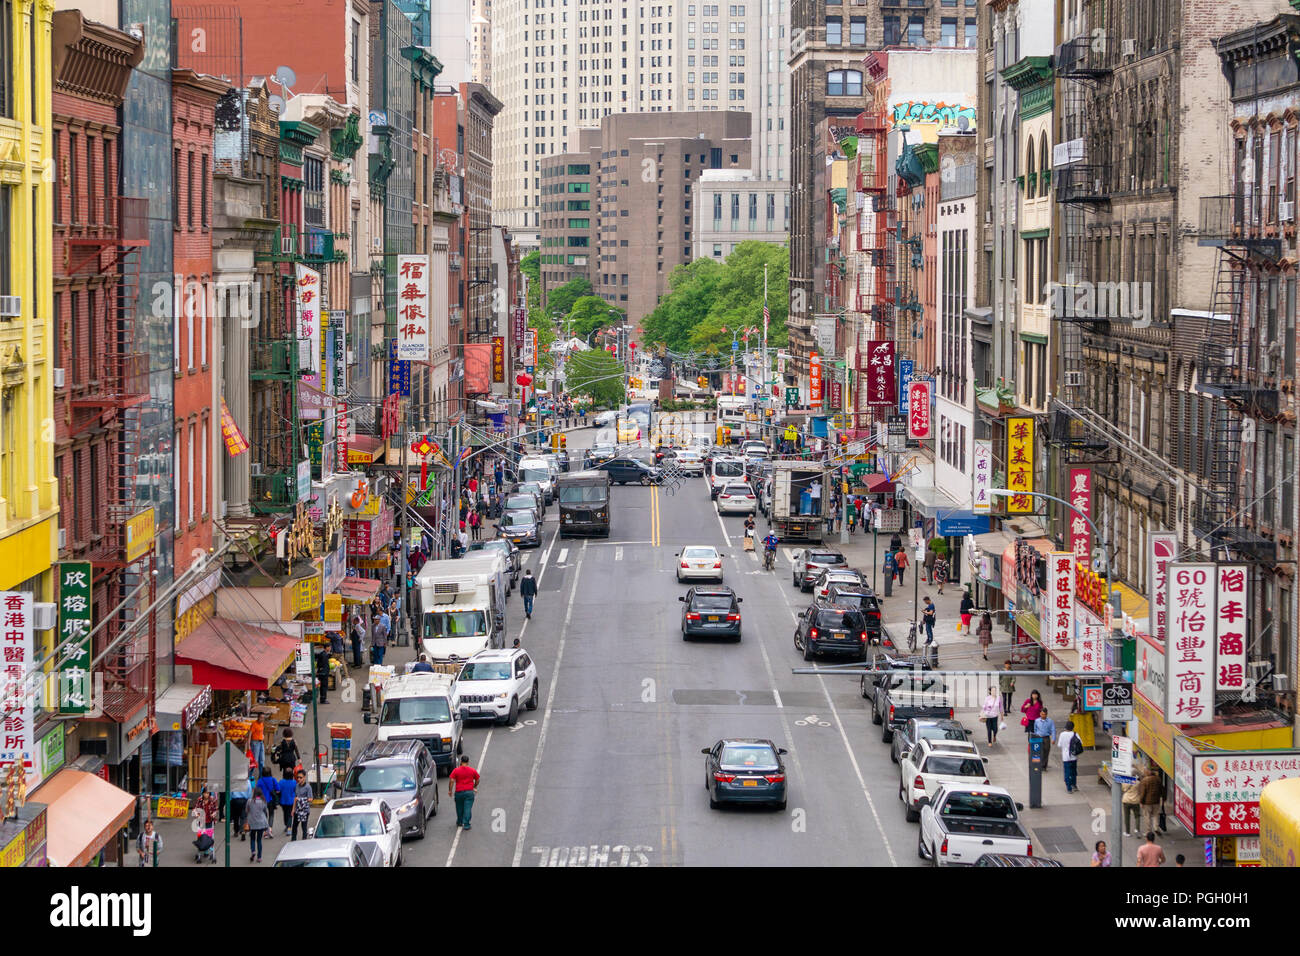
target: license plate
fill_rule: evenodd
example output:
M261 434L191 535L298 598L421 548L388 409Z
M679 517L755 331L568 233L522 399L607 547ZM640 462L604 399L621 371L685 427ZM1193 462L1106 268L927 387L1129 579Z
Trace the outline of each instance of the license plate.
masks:
M469 708L469 712L475 714L482 713L482 707L475 705L471 705Z
M833 632L833 638L839 640L845 639L847 636L846 632Z
M721 618L717 616L708 616L707 620L710 622L718 622Z
M747 779L742 782L742 786L749 787L758 787L758 781L753 779Z

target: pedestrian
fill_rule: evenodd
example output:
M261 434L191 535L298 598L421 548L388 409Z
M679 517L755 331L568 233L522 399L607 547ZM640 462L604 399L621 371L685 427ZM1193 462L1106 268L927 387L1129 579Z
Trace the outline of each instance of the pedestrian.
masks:
M381 617L373 622L371 630L371 636L370 657L372 665L382 665L388 642L388 632Z
M1146 842L1138 849L1136 866L1141 867L1160 867L1166 862L1166 857L1163 851L1156 842L1155 832L1150 830L1145 835Z
M900 548L894 556L894 564L897 583L901 585L904 584L904 574L909 562L905 550Z
M1064 780L1068 794L1077 790L1077 761L1083 750L1081 739L1075 731L1075 723L1070 719L1066 724L1065 730L1061 731L1057 741L1057 745L1061 753Z
M1026 735L1034 733L1034 724L1043 709L1043 703L1039 691L1035 689L1031 692L1029 697L1022 704L1020 708L1022 715L1022 726L1026 728Z
M1157 829L1157 823L1161 805L1164 799L1164 791L1159 772L1154 765L1148 764L1145 773L1139 781L1139 799L1142 815L1142 829L1146 831L1153 831Z
M1009 712L1015 690L1016 682L1011 661L1007 660L1004 664L1004 673L999 675L999 689L1002 695L1004 713Z
M985 720L987 741L990 746L996 744L999 720L1003 714L1002 699L994 687L990 686L984 702L981 708L980 715Z
M463 554L468 551L469 545L469 537L466 532L464 527L464 523L462 521L462 526L458 536L458 540L460 548L460 554Z
M820 480L814 478L809 487L811 511L813 515L821 515L821 496L822 488Z
M938 556L937 551L932 547L927 547L927 549L924 561L925 583L932 584L933 572ZM932 545L939 539L933 539L930 544Z
M949 566L946 557L938 556L934 564L934 578L939 594L943 593L944 586L948 580Z
M363 666L362 655L362 645L364 638L364 626L360 614L353 615L350 634L352 655L352 667L359 669Z
M257 791L261 793L267 805L273 808L278 798L279 785L273 773L269 767L261 767L260 776L257 782Z
M977 632L977 638L982 650L983 659L988 661L988 650L991 644L992 636L992 618L987 612L982 615ZM968 623L971 615L965 614L964 618ZM1011 680L1011 689L1014 690L1014 676ZM1006 696L1009 703L1010 692L1006 692ZM1003 675L1000 675L1000 683L1003 679ZM1010 660L1006 665L1010 667Z
M219 808L216 796L210 788L204 785L195 808L203 812L203 824L205 828L213 827L219 815Z
M240 835L241 842L246 839L243 829L246 808L251 794L251 785L245 784L243 790L232 790L230 794L230 824Z
M315 673L319 688L319 703L324 704L328 703L327 691L330 674L330 655L328 649L323 645L317 645L315 657Z
M291 729L287 727L282 730L282 739L277 745L272 755L278 767L283 771L293 771L301 761L300 753Z
M1052 742L1057 733L1055 724L1048 714L1047 708L1043 706L1040 711L1038 718L1034 722L1034 734L1043 739L1043 769L1047 770Z
M1134 836L1134 823L1141 824L1140 785L1137 781L1122 785L1122 801L1124 832L1125 836Z
M292 835L291 839L296 842L300 827L303 839L308 837L308 823L314 795L308 780L306 770L297 770L294 792Z
M155 830L153 820L147 820L137 839L138 867L157 866L162 849L163 843L161 835Z
M1185 856L1182 854L1177 854L1175 858L1175 864L1176 868L1183 868L1185 864Z
M469 755L461 755L460 765L449 774L449 796L453 796L457 814L456 825L467 831L471 828L472 807L480 780L480 775L470 765Z
M250 847L250 862L261 862L263 839L264 834L270 829L270 816L271 810L261 788L255 790L248 805L247 819L244 828L248 832Z
M1099 840L1095 845L1094 851L1090 865L1092 867L1112 867L1111 855L1104 840Z
M481 520L478 510L470 512L469 523L472 540L476 542L480 540L480 534Z
M262 767L265 762L265 745L264 741L265 727L261 716L253 713L251 720L249 737L251 749L257 766Z
M432 673L434 669L424 653L420 653L417 662L412 666L411 671L413 673L421 672Z
M937 618L937 609L928 595L924 597L924 607L922 613L922 621L927 635L925 645L930 646L933 642L933 631Z
M330 652L332 656L336 657L341 661L345 659L345 646L342 632L338 630L332 630L328 632L330 647Z
M392 594L390 590L388 582L384 582L381 587L377 595L377 598L383 611L387 611L390 606L392 598Z
M523 581L520 586L520 593L523 599L526 616L530 620L534 604L534 601L538 591L536 580L533 576L531 569L526 569Z
M975 605L969 590L964 590L959 610L960 618L959 624L957 629L960 634L963 630L969 634L971 627L971 619Z
M295 775L293 769L287 769L282 772L282 779L278 781L277 800L282 812L284 827L284 835L289 836L296 791Z
M902 541L899 533L895 532L891 537L890 542L890 551L897 552L902 550Z

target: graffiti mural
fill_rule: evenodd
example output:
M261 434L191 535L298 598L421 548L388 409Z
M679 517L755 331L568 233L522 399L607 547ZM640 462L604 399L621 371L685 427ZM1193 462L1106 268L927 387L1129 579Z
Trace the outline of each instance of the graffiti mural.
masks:
M909 101L905 103L898 103L893 106L891 118L892 125L909 124L932 124L965 130L975 128L976 112L974 108L952 104Z

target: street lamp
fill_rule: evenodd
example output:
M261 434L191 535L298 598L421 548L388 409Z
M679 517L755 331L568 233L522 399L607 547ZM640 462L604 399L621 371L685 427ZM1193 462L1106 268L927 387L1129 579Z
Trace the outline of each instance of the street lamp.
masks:
M1122 621L1122 607L1119 594L1111 594L1110 551L1098 528L1090 517L1067 500L1039 492L1014 492L1008 489L990 489L989 494L993 497L1012 498L1022 494L1039 497L1061 504L1086 521L1103 553L1103 572L1106 583L1106 593L1111 604L1114 621ZM1114 779L1112 767L1111 793L1112 799L1112 824L1111 828L1114 866L1122 866L1123 853L1122 846L1123 831L1122 822L1122 795L1119 783ZM1117 673L1113 671L1109 675L1111 681L1122 676L1122 648L1124 640L1121 626L1113 626L1110 642L1121 665Z

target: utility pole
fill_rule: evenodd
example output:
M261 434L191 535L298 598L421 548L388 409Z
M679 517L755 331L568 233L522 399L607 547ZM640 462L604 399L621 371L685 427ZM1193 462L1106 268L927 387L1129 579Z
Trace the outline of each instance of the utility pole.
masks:
M401 599L398 610L399 626L399 645L405 646L410 636L410 623L406 612L408 596L407 591L408 570L407 562L409 527L409 512L411 496L409 490L410 473L407 464L407 455L408 437L406 425L406 417L405 412L402 416L399 433L401 446L400 464L402 484L401 542L399 548L398 572L400 579L399 583Z

